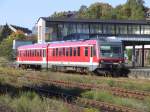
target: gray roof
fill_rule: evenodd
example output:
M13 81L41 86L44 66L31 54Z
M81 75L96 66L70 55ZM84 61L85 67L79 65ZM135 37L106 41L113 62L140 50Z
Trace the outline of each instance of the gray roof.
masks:
M43 19L47 22L69 22L74 23L72 22L79 23L102 23L117 24L141 24L145 25L146 24L150 24L150 21L144 20L107 20L93 19L86 19L72 18L56 18L44 17L40 17Z

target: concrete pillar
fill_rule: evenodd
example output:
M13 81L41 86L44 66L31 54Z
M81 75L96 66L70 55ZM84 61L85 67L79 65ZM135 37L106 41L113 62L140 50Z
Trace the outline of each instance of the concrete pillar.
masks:
M133 45L132 54L132 66L134 69L136 61L135 50L135 45Z
M142 67L144 67L144 45L142 45Z

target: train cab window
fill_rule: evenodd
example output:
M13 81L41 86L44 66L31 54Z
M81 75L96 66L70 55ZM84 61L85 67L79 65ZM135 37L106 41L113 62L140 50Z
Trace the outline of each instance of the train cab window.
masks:
M53 50L53 56L55 56L55 47Z
M74 48L73 52L73 56L76 56L77 52L76 53L76 48Z
M88 47L85 47L84 52L84 56L88 56Z
M80 46L79 48L78 46L77 51L78 56L80 56Z
M72 47L70 47L70 56L72 56Z
M63 48L63 56L65 56L65 48Z

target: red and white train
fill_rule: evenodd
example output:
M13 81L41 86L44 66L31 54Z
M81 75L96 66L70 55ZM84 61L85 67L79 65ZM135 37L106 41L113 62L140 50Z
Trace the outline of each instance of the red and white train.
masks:
M30 68L47 68L68 70L69 69L77 71L93 71L99 68L108 68L113 66L118 67L116 66L121 66L124 64L124 60L122 47L122 43L120 42L112 42L105 40L100 40L94 39L92 40L88 40L70 41L50 42L49 43L39 44L27 45L19 47L17 51L17 64L19 67Z

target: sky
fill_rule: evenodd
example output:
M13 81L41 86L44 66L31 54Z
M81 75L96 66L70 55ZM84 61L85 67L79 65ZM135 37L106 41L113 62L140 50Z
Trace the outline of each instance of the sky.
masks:
M98 2L103 2L108 3L115 7L117 5L122 4L126 2L126 0L0 0L0 25L2 25L6 24L6 23L20 26L29 28L30 30L34 26L37 21L39 17L45 17L49 16L55 12L64 11L71 11L78 10L82 4L88 6L93 3ZM149 7L150 7L150 0L145 0L145 5Z

